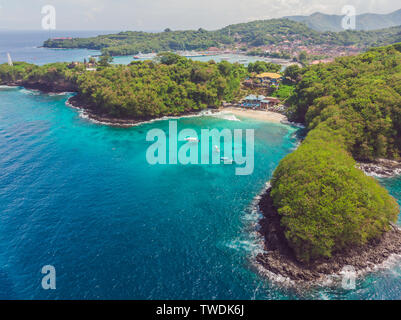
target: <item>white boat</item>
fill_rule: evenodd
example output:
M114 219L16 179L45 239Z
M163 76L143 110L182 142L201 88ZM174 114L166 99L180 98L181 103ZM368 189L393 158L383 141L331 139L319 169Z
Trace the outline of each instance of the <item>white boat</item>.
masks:
M196 138L192 137L188 137L184 139L187 141L192 142L198 142L200 141Z
M221 161L225 163L226 164L232 164L233 162L233 160L226 157L221 157Z
M139 53L139 54L133 57L133 58L138 60L141 59L153 59L158 55L155 53L145 54Z

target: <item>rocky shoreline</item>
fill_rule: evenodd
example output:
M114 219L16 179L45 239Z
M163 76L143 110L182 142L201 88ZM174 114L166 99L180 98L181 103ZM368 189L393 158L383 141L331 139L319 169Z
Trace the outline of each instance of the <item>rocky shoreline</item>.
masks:
M138 125L144 123L171 118L190 117L202 115L205 110L198 112L187 112L180 114L168 116L164 116L159 118L153 118L149 117L140 119L131 117L123 117L117 118L105 113L100 112L96 106L88 104L81 98L78 93L67 100L67 104L73 108L81 110L85 117L95 122L107 125L123 127L128 127ZM46 93L52 93L56 94L66 92L76 93L77 89L74 85L68 82L56 82L50 83L22 81L16 81L14 82L1 84L13 87L23 87L30 90L37 90ZM208 108L206 111L213 112L218 112L221 110Z
M27 89L33 90L37 90L46 93L53 93L72 92L76 92L77 89L76 86L71 83L67 81L51 82L36 82L17 80L17 81L9 83L3 83L3 85L5 85L15 87L23 87Z
M77 109L82 110L86 117L96 122L105 124L109 125L120 126L133 126L138 124L150 120L143 120L124 118L118 118L112 117L106 114L99 113L99 111L93 106L88 105L81 99L79 95L74 95L68 99L67 104L72 107Z
M75 85L67 81L49 82L26 81L18 80L18 81L0 84L2 85L18 87L23 87L30 90L37 90L44 93L55 94L70 92L76 94L68 99L66 104L71 107L80 111L81 116L97 123L113 126L126 127L134 126L145 123L161 120L182 118L183 117L193 117L216 113L223 111L228 111L237 114L229 108L221 108L209 107L203 110L194 112L194 111L177 114L162 116L158 118L147 117L141 118L136 118L127 116L117 117L111 115L103 112L95 105L88 104L77 91L78 91ZM273 122L277 122L294 126L302 126L298 124L288 122L285 116L280 113L274 112L258 114L257 119L267 120ZM256 117L251 112L256 112L258 111L241 110L248 117Z
M170 119L174 119L178 118L185 117L201 116L204 111L198 112L188 112L181 114L177 115L165 116L158 118L151 118L151 117L139 119L137 118L123 117L119 118L113 117L107 114L100 113L98 109L94 106L89 105L82 100L78 94L74 96L69 98L67 104L74 108L78 109L83 111L87 118L91 120L102 124L114 126L125 127L129 127L145 123L159 120ZM220 110L214 109L207 109L207 111L213 112L217 112Z
M293 252L289 246L285 237L283 228L280 224L280 218L274 206L270 195L271 187L261 196L259 203L259 208L264 217L259 221L260 227L259 232L264 240L264 253L259 253L256 257L256 263L262 267L262 272L267 271L277 276L281 276L292 282L309 284L316 283L321 283L327 281L330 276L336 275L340 275L345 266L352 266L355 270L357 274L362 274L372 270L378 265L382 264L392 256L401 254L401 230L395 225L378 240L372 241L365 245L353 247L342 252L337 252L329 259L320 259L309 264L304 264L297 261Z
M373 162L362 162L358 163L358 167L368 175L370 176L383 177L392 177L401 174L401 162L385 159L378 159Z

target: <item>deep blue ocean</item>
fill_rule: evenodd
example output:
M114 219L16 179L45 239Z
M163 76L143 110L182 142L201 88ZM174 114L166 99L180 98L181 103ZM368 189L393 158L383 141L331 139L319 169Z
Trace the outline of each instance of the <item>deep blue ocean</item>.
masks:
M168 131L168 119L128 128L121 128L93 123L65 104L69 94L55 95L43 94L21 88L0 87L0 298L7 299L395 299L401 299L401 262L358 279L356 290L344 290L337 287L322 287L306 291L289 289L260 276L253 264L253 257L261 248L256 231L259 215L254 206L254 200L271 176L279 161L296 147L297 128L285 125L223 116L206 116L177 119L178 129L191 128L198 132L202 129L255 129L255 171L249 176L236 176L232 165L149 165L144 154L151 143L146 141L146 133L153 127ZM57 290L43 290L41 269L46 264L56 268ZM401 204L401 178L381 179L382 183ZM38 62L45 63L48 55L52 61L62 61L65 52L56 49L56 53L37 53ZM67 50L74 60L83 53L79 51ZM21 50L16 45L14 52Z

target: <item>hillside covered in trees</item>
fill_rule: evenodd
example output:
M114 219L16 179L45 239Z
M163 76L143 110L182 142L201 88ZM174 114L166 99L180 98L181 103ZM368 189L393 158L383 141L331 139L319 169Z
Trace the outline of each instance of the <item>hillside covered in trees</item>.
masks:
M86 105L97 113L117 118L127 118L139 120L148 119L169 115L177 115L202 110L209 106L220 106L222 100L231 101L239 91L241 81L248 73L248 69L240 64L231 64L225 61L220 63L210 62L198 62L170 53L158 55L158 61L132 62L129 66L107 64L98 66L97 71L87 71L83 64L72 65L65 63L54 63L42 66L25 63L15 63L13 67L6 64L0 65L0 83L19 85L52 91L74 91L78 93L77 97L81 104Z
M374 49L354 57L337 58L334 63L317 65L298 70L298 74L292 76L300 79L291 100L292 105L290 111L291 120L305 123L309 132L306 139L298 149L281 161L273 176L271 196L280 216L286 239L299 261L309 262L322 257L330 257L333 253L380 238L382 234L390 229L390 223L396 221L399 211L397 203L379 183L356 168L355 159L362 160L384 157L400 159L401 143L401 44Z
M401 44L391 46L373 49L354 57L347 57L337 58L334 63L311 66L302 70L299 75L302 80L296 86L295 95L291 98L292 106L290 112L291 120L305 123L310 130L325 126L344 139L345 146L357 160L370 160L381 157L399 160L401 148Z
M293 42L301 40L303 45L315 45L324 44L344 46L354 45L362 48L389 44L401 41L401 27L396 27L372 31L317 32L302 23L285 19L271 19L231 25L215 31L208 31L204 29L181 31L174 31L167 29L163 32L156 33L127 31L119 33L87 38L59 39L50 39L44 42L44 47L57 48L84 48L101 50L103 54L114 55L127 55L131 54L167 51L190 50L205 50L211 47L228 47L238 44L249 47L256 47L273 44L279 44L285 41Z

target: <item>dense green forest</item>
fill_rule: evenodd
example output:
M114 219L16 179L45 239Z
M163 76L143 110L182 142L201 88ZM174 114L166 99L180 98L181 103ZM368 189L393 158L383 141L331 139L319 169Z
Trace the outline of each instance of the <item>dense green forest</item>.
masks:
M401 41L401 27L396 27L373 31L318 32L308 27L304 24L286 19L271 19L231 25L215 31L208 31L203 29L183 31L173 31L167 28L164 32L154 33L125 31L117 34L101 35L89 38L78 38L59 40L48 40L44 42L44 47L61 48L85 48L101 50L103 54L116 55L127 55L131 54L167 51L188 50L204 50L210 47L229 47L237 43L251 47L256 47L271 44L278 44L285 40L294 41L301 40L304 45L319 44L348 45L355 45L362 48L389 44Z
M389 228L389 223L396 221L399 211L397 203L377 181L358 170L354 159L374 159L379 157L400 158L401 135L401 44L373 49L365 53L352 57L337 58L333 63L316 65L301 69L293 68L286 73L299 80L291 100L290 114L291 120L305 123L309 132L307 138L297 150L282 160L275 172L272 181L272 193L273 201L280 215L286 238L299 260L307 262L320 257L330 257L332 253L354 245L364 244L378 237Z
M395 199L390 196L385 188L381 187L375 179L367 176L360 170L356 168L356 162L346 150L341 139L328 131L324 127L311 131L306 139L297 150L283 159L275 171L272 181L272 196L274 204L281 218L281 223L285 230L285 235L296 256L300 261L309 262L320 257L330 257L333 252L340 251L354 245L361 245L372 239L380 237L384 231L389 230L389 222L396 222L399 213L399 209Z
M73 90L78 92L79 100L102 114L115 117L139 119L148 119L168 115L177 115L189 112L201 110L209 106L220 106L223 99L230 102L239 92L241 80L248 75L248 69L241 64L231 64L225 61L219 63L211 62L200 62L187 59L171 53L165 53L158 56L158 61L133 62L129 65L106 65L98 67L96 71L86 71L83 64L72 66L66 63L56 63L40 66L24 63L16 63L12 68L6 64L0 65L0 82L32 86L42 85L48 87L60 86L65 90Z
M354 57L347 57L337 58L334 63L314 65L297 71L302 79L297 85L294 95L291 99L292 104L290 112L291 120L305 123L310 130L319 126L326 126L345 139L345 145L355 158L361 160L369 160L381 157L399 159L401 148L401 54L400 50L401 46L397 44L392 46L376 48Z

